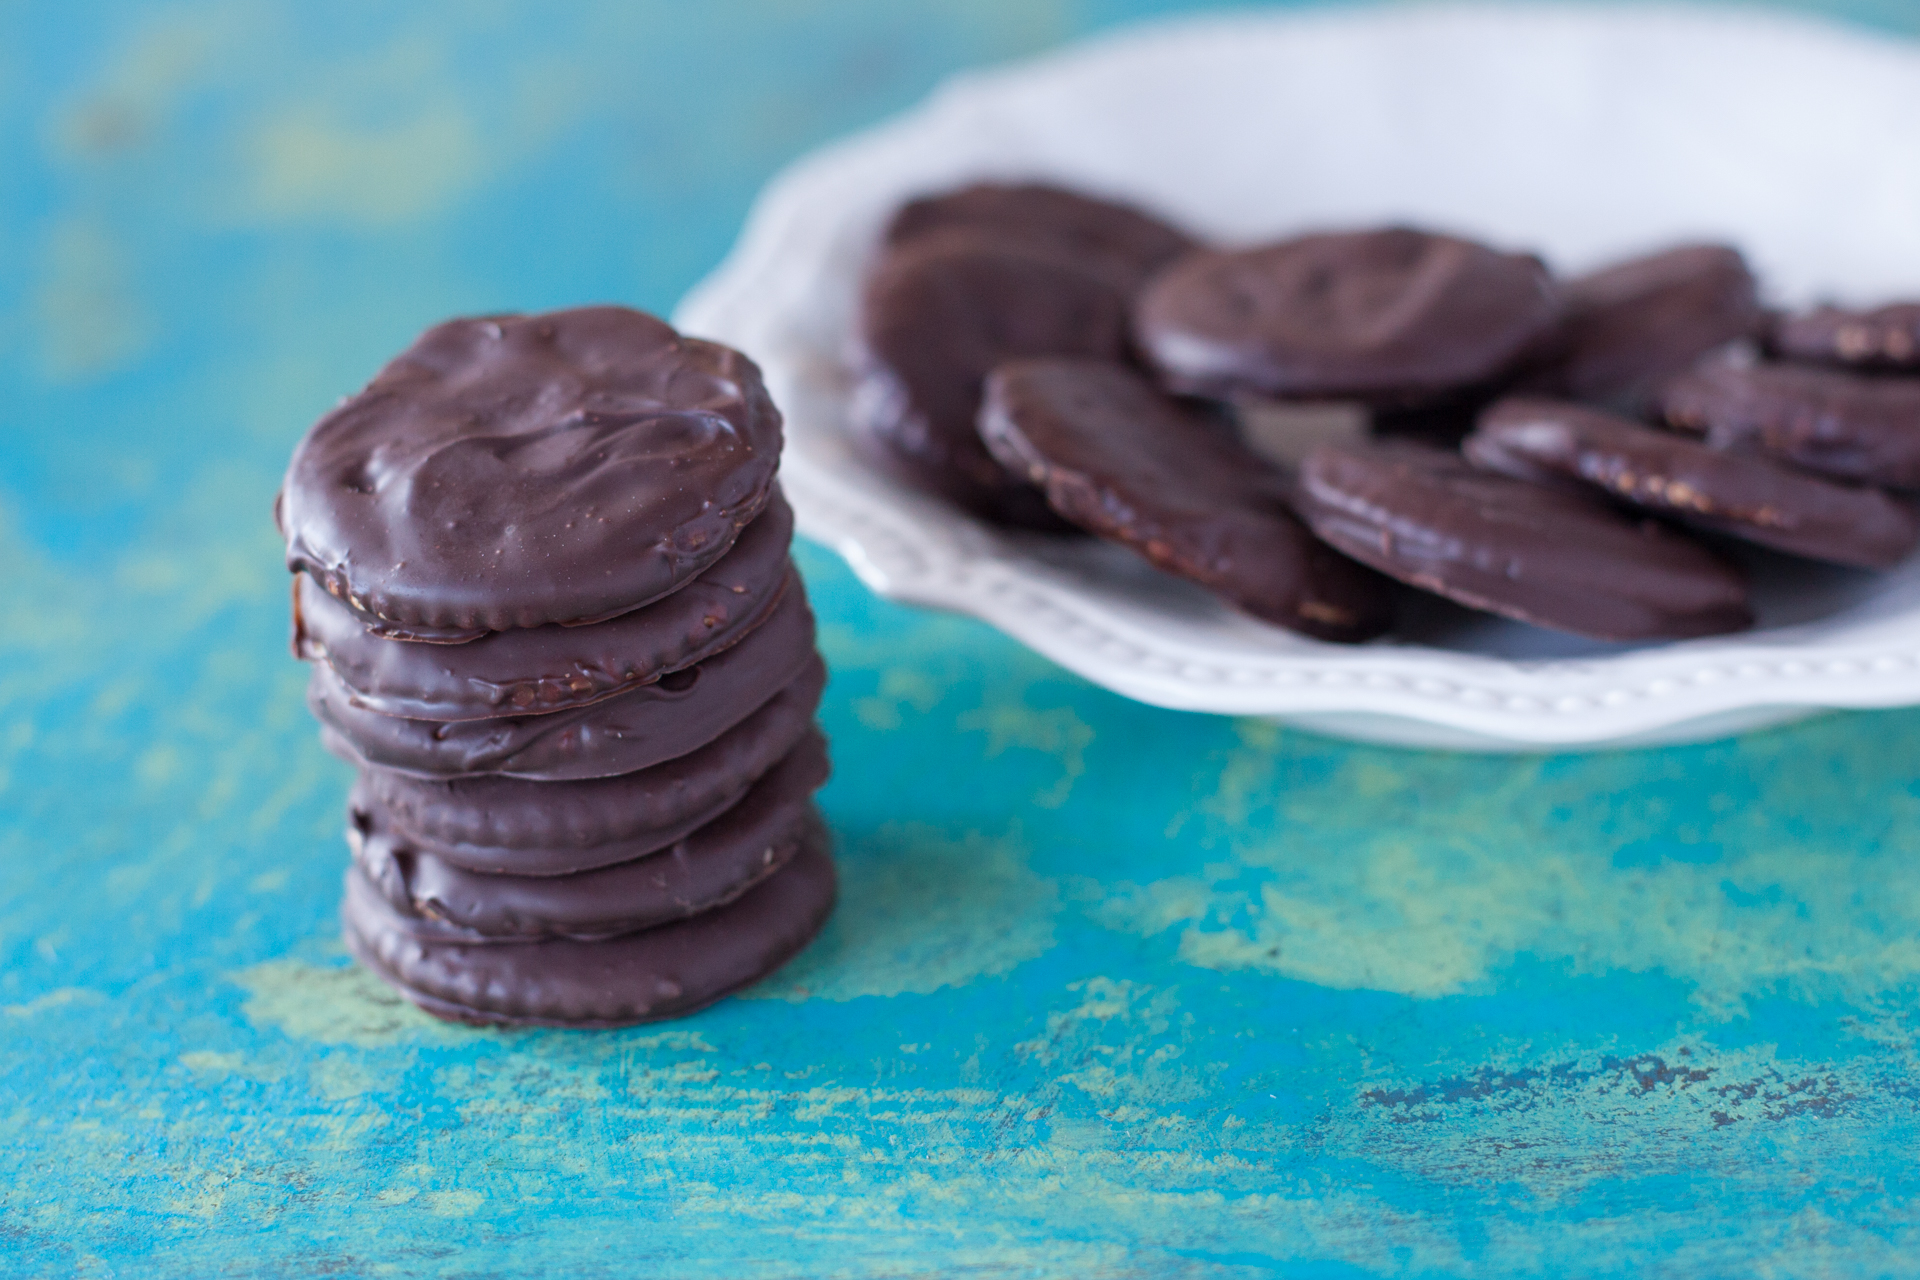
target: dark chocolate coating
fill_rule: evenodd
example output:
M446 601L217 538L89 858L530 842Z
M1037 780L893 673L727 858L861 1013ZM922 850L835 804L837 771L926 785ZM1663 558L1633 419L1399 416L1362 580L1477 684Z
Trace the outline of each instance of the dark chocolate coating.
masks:
M364 768L361 783L405 842L452 864L487 874L558 875L623 861L663 847L725 813L764 774L797 749L825 752L811 723L824 683L824 667L815 666L744 720L695 752L632 773L601 779L538 782L496 775L475 778L429 779L376 767Z
M1712 449L1695 440L1566 402L1514 396L1491 407L1463 448L1474 465L1522 479L1565 478L1589 485L1621 501L1697 526L1791 553L1858 567L1887 568L1905 558L1920 541L1920 521L1912 507L1876 490L1838 485L1763 457Z
M770 498L781 445L781 421L751 360L724 346L681 337L660 320L625 308L602 306L537 315L458 319L431 328L357 393L322 418L296 447L277 508L291 570L305 572L372 621L452 639L472 631L604 620L661 597L713 565Z
M892 469L913 483L994 521L1044 529L1058 524L1039 494L990 458L974 429L984 380L994 367L1010 359L1043 355L1080 355L1119 361L1126 354L1127 296L1111 275L1042 244L1005 240L959 228L928 232L882 255L865 285L860 320L862 374L852 404L855 429L872 448L891 455Z
M824 751L811 750L796 754L760 781L740 803L711 823L664 848L621 862L558 877L475 873L413 848L390 829L383 812L358 790L350 802L349 841L359 868L403 917L415 938L449 942L510 942L552 937L596 940L633 932L724 905L775 871L791 857L814 816L811 797L827 776Z
M1668 382L1660 394L1660 407L1671 426L1703 434L1713 448L1756 449L1811 470L1847 480L1906 489L1920 488L1920 379L1882 377L1809 366L1708 364Z
M945 193L914 199L901 207L888 224L882 242L893 247L941 229L965 228L1009 239L1026 240L1098 259L1136 284L1197 243L1183 231L1135 207L1044 184L979 183Z
M1759 339L1768 318L1759 301L1757 282L1737 249L1698 243L1627 261L1564 283L1560 354L1550 367L1530 380L1547 392L1637 415L1645 411L1660 384L1715 350L1742 339Z
M588 705L712 657L742 639L769 616L789 583L792 516L784 501L776 499L717 564L670 596L591 627L548 626L492 632L470 643L455 645L407 643L371 635L353 612L301 574L294 579L293 650L302 660L326 662L357 704L387 715L442 721L475 720Z
M1153 278L1135 301L1135 338L1167 388L1178 393L1227 398L1246 396L1322 400L1351 399L1382 407L1443 400L1492 381L1535 352L1553 330L1559 313L1555 291L1545 267L1535 257L1502 253L1465 240L1400 227L1374 231L1312 235L1240 251L1201 251L1182 258Z
M979 430L995 457L1043 489L1056 512L1085 529L1128 546L1162 569L1202 584L1256 617L1326 639L1362 640L1385 629L1392 611L1389 590L1377 576L1316 540L1286 505L1287 478L1211 422L1177 404L1123 366L1087 360L1042 359L1004 364L989 377Z
M813 648L814 620L798 583L789 589L769 620L736 646L707 661L602 702L558 712L481 721L439 722L390 717L356 706L329 667L316 663L309 685L308 708L335 735L351 761L437 777L501 774L540 780L574 780L627 774L693 752L739 722L820 661Z
M1350 555L1404 581L1467 605L1547 627L1608 640L1642 640L1699 636L1739 630L1751 625L1745 580L1737 569L1694 542L1651 520L1637 521L1586 497L1475 470L1458 454L1413 444L1322 447L1308 457L1300 475L1300 510L1317 534Z
M433 1015L462 1023L604 1028L685 1015L767 976L813 939L832 909L837 883L824 827L815 827L786 866L726 906L649 930L595 943L566 940L480 945L423 941L408 932L405 921L356 867L348 869L342 917L344 939L354 955L411 1001Z
M1780 317L1772 327L1771 348L1791 360L1841 365L1871 370L1920 371L1920 303L1906 302L1863 311L1824 306L1809 312Z

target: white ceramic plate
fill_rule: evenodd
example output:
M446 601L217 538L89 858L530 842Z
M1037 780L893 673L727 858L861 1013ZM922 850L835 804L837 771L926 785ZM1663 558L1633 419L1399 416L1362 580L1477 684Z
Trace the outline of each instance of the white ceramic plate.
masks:
M832 546L883 596L974 614L1086 678L1141 701L1191 710L1272 716L1334 734L1410 745L1529 750L1700 740L1831 707L1883 707L1920 702L1920 562L1882 576L1758 562L1759 629L1736 637L1642 646L1596 645L1434 604L1410 634L1357 648L1318 643L1250 620L1113 547L1000 534L871 470L847 448L845 353L862 267L883 220L903 198L981 178L1044 178L1136 200L1221 241L1251 241L1318 227L1408 220L1542 252L1565 271L1693 235L1741 243L1780 303L1920 293L1920 48L1824 25L1729 11L1424 6L1297 15L1247 15L1149 25L1008 69L959 77L910 114L798 162L764 191L733 254L678 309L682 329L735 344L759 360L790 425L783 477L805 533Z

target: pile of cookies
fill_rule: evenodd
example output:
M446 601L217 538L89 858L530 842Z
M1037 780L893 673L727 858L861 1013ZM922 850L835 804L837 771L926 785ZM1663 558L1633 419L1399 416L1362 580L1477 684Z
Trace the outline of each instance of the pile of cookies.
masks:
M631 310L601 306L548 314L455 320L435 327L314 426L296 449L276 510L294 577L294 652L312 665L308 699L329 749L357 766L343 922L348 945L363 962L431 1014L469 1022L605 1027L687 1013L763 976L802 948L825 920L836 891L826 832L811 798L829 774L825 743L813 722L826 678L805 593L789 555L794 520L776 485L782 423L749 359Z
M1144 210L1050 186L982 184L909 202L889 223L862 290L853 425L870 460L994 523L1038 531L1087 531L1123 544L1257 617L1326 640L1362 641L1390 629L1397 604L1394 582L1537 625L1615 641L1675 638L1731 632L1753 624L1747 577L1728 540L1847 566L1890 568L1920 545L1920 517L1901 491L1920 490L1920 304L1783 316L1767 311L1750 268L1732 247L1690 244L1573 279L1556 279L1539 258L1406 227L1314 234L1242 249L1213 249Z

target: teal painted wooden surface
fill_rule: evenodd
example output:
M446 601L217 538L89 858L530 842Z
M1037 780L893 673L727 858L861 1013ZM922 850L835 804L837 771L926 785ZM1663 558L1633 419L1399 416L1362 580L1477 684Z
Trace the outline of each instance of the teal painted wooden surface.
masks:
M1836 717L1715 746L1587 757L1504 759L1396 752L1129 704L1068 677L979 625L876 602L824 551L801 549L835 676L824 712L840 769L824 800L841 846L845 901L822 941L764 987L681 1024L611 1034L473 1033L421 1018L348 964L334 937L346 771L319 751L284 644L285 583L267 504L297 433L423 325L447 313L615 298L663 310L726 249L753 189L798 150L913 101L949 69L1035 50L1153 6L1060 0L652 5L99 4L82 9L0 3L0 1276L907 1276L1877 1276L1918 1270L1915 992L1920 983L1920 712ZM1891 0L1828 7L1911 34L1920 12Z

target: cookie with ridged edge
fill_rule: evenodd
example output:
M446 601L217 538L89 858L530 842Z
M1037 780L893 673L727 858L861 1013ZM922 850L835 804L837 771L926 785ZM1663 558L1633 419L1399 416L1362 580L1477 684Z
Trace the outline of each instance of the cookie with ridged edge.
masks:
M1044 244L1010 240L960 227L928 232L882 254L863 288L859 325L858 380L850 406L857 436L870 456L907 482L998 523L1045 529L1063 527L1034 488L990 457L974 428L985 379L994 367L1011 359L1045 355L1077 355L1120 360L1127 351L1127 289L1116 274Z
M444 640L470 639L483 631L604 620L663 597L716 562L770 499L782 441L781 421L752 362L731 348L682 336L657 318L621 307L599 306L542 314L456 319L437 325L316 424L296 447L276 508L291 570L306 573L387 634Z
M1152 278L1134 302L1135 341L1165 387L1173 392L1227 399L1258 397L1299 400L1354 400L1376 407L1413 405L1458 397L1496 380L1536 354L1553 333L1559 312L1557 295L1543 263L1530 255L1510 254L1455 237L1396 227L1369 231L1316 234L1235 251L1202 250L1182 257Z
M1907 557L1920 541L1920 520L1912 506L1876 490L1838 484L1761 456L1711 449L1699 441L1571 403L1516 396L1492 405L1462 448L1474 465L1533 482L1570 480L1647 511L1789 553L1856 567L1887 568Z
M415 937L444 942L509 942L561 937L590 940L630 933L721 906L777 870L793 855L812 814L811 796L827 779L826 757L817 742L796 753L758 782L736 807L664 848L620 862L559 876L475 873L414 848L392 831L383 812L360 792L350 801L348 838L359 868L403 916Z
M1787 360L1832 364L1868 370L1920 372L1920 303L1903 301L1863 311L1829 306L1777 318L1770 333L1770 348Z
M792 682L803 677L824 680L823 665L814 649L814 619L797 582L785 595L770 620L737 645L709 660L603 701L563 711L479 721L441 722L388 717L358 706L325 664L315 664L308 688L308 708L333 735L322 740L352 761L437 777L501 774L540 780L571 780L617 776L696 751L761 707Z
M1761 451L1809 470L1846 480L1905 489L1920 489L1920 378L1877 376L1817 366L1719 363L1702 366L1667 382L1658 397L1661 410L1670 426L1703 435L1711 447Z
M1468 606L1546 627L1598 638L1625 641L1692 637L1740 630L1752 624L1744 575L1710 550L1653 520L1635 520L1595 499L1478 470L1458 454L1413 443L1323 446L1307 457L1299 478L1299 510L1317 534L1350 556L1405 582Z
M1197 245L1191 236L1173 225L1133 205L1041 183L994 183L988 182L910 200L892 216L883 235L883 242L892 247L940 230L962 228L1004 238L1030 241L1101 260L1136 283Z
M549 626L493 632L460 646L407 643L371 635L353 612L301 574L295 577L292 650L301 660L325 661L360 706L393 716L442 721L475 720L585 706L710 658L737 643L770 616L790 582L791 509L777 497L719 562L668 597L590 627Z
M1730 343L1760 338L1769 319L1758 298L1758 284L1739 251L1722 244L1691 244L1622 262L1562 283L1563 314L1555 357L1525 381L1528 388L1637 415L1644 411L1662 382Z
M1289 509L1287 478L1218 426L1176 403L1132 371L1114 364L1086 360L1042 359L1003 364L989 378L980 420L981 437L1004 466L1022 471L1064 518L1094 533L1129 547L1162 569L1200 584L1256 617L1320 638L1359 641L1383 631L1391 619L1392 595L1380 577L1317 540Z
M815 825L786 866L726 906L642 932L596 942L563 940L502 944L439 943L421 940L408 932L405 920L355 866L348 870L342 916L344 939L354 955L413 1003L439 1018L476 1025L530 1025L589 1029L628 1025L689 1014L772 973L811 942L832 910L837 886L825 827Z
M762 707L697 751L632 773L579 781L533 781L498 775L448 779L425 778L376 767L363 768L359 782L404 842L472 872L556 876L622 861L663 848L726 813L765 774L797 750L825 751L811 720L823 689L816 669L788 686Z

